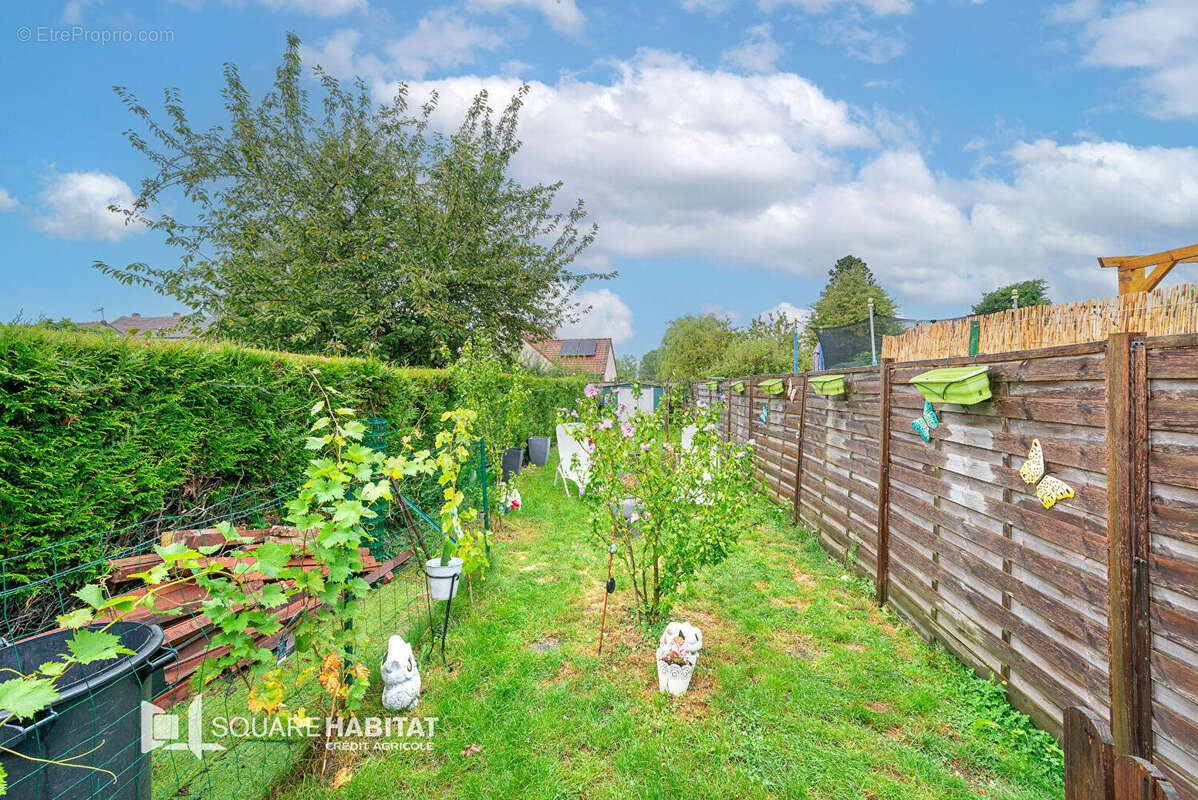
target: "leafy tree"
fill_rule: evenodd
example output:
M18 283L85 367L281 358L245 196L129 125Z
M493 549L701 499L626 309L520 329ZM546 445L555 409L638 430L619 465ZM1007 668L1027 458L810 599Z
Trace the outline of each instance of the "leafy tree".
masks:
M794 347L793 342L794 322L782 313L755 317L745 331L738 331L714 366L713 372L720 375L735 376L789 372L794 368ZM799 369L809 369L811 362L811 349L805 340L800 342Z
M411 111L405 84L388 105L376 106L362 80L345 87L317 67L322 93L314 103L302 79L299 39L291 34L273 86L256 105L234 65L226 65L223 95L230 122L200 131L187 116L178 89L165 90L164 117L157 120L128 89L117 87L117 94L148 133L128 132L129 143L150 161L157 173L142 181L138 198L128 207L110 207L132 223L162 234L179 255L171 266L94 264L121 281L149 286L186 304L199 316L218 318L212 334L255 345L301 352L376 355L404 365L438 363L445 344L452 351L473 334L486 334L508 353L518 349L521 334L547 331L578 316L571 295L586 278L612 276L572 272L569 264L591 243L597 229L583 227L586 214L581 200L564 212L555 212L561 183L522 185L510 178L509 167L519 148L517 117L529 87L523 86L496 119L484 91L475 97L458 131L443 135L430 126L438 96ZM178 204L189 212L178 217L163 210Z
M1018 290L1018 301L1020 306L1051 305L1052 301L1047 295L1047 281L1043 279L1033 279L1006 285L984 294L980 302L972 307L972 314L987 314L1012 308L1012 290Z
M813 315L809 323L810 328L833 326L859 321L868 317L868 299L874 299L875 315L896 316L896 304L883 287L878 283L864 261L852 255L848 255L838 260L829 273L829 279L813 309Z
M636 357L632 355L626 355L616 358L617 372L617 380L624 382L630 382L638 379L638 361Z
M647 352L640 360L638 371L638 376L641 381L655 381L659 380L659 371L661 352L661 348L656 348Z
M705 567L715 567L727 558L741 533L748 525L748 511L754 490L750 479L753 449L721 438L719 407L693 408L693 424L697 427L691 447L665 448L667 404L661 403L655 412L635 411L623 415L611 404L603 405L601 392L589 386L578 412L581 428L579 439L590 443L589 481L585 499L590 508L594 540L626 567L640 617L651 624L668 613L671 603ZM632 492L637 516L630 520L631 508L624 503ZM613 509L629 508L629 511L613 514Z
M706 375L722 356L734 336L734 332L727 320L706 313L706 315L687 315L671 321L663 337L657 375L658 380L696 378Z

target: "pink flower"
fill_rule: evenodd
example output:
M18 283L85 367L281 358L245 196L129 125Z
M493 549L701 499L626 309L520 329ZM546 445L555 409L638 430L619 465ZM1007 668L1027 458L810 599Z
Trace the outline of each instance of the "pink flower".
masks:
M584 389L584 394L589 398L595 398L599 393L599 388L592 383L588 383Z
M631 437L634 432L633 426L629 423L624 423L622 427L622 432L625 437Z
M650 444L648 443L642 443L640 447L643 452L648 452L651 448Z
M756 438L752 438L747 441L748 446L755 446L756 444Z
M600 428L605 429L611 429L614 423L613 420L609 418L605 418L600 424Z
M574 418L578 418L578 414L577 410L572 410L570 415Z

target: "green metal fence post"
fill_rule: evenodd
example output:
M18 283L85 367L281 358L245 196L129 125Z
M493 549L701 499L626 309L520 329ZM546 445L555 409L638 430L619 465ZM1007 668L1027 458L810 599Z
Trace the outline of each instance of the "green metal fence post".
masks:
M485 437L480 437L479 444L481 467L482 495L482 503L484 507L484 531L489 533L489 508L487 490L488 477L487 474L487 465L485 445ZM484 535L486 549L489 555L489 539Z

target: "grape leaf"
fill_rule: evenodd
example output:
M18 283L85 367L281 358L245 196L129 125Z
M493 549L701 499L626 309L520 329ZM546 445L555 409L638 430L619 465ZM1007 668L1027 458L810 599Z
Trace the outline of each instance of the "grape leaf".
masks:
M68 648L79 663L86 664L102 660L110 659L122 654L131 655L135 652L120 645L120 638L116 635L108 632L85 629L78 629L68 643Z
M72 629L80 628L85 626L91 622L93 618L92 609L82 608L63 615L59 615L56 620L58 625L63 628Z
M49 705L60 697L51 680L44 678L17 678L0 682L0 709L10 712L20 718L27 718Z
M88 584L83 587L73 595L86 603L94 609L98 609L102 605L104 600L102 591L97 584Z

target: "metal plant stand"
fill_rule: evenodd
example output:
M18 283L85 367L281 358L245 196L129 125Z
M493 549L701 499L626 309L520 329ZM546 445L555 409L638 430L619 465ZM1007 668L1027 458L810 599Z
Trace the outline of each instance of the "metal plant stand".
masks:
M431 643L432 649L436 648L437 637L440 637L441 662L448 672L453 672L454 666L447 663L445 653L446 641L453 599L456 593L456 586L460 576L454 574L450 579L449 597L446 601L445 611L440 632L436 631L433 617L431 596L426 592L426 596L429 618L429 629L432 633Z

